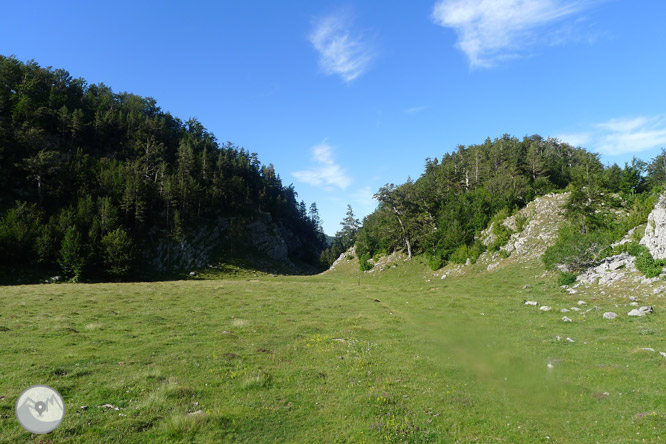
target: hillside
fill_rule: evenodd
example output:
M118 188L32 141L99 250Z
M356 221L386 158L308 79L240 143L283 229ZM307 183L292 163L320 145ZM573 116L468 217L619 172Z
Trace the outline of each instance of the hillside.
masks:
M267 259L293 268L293 262L317 265L320 251L326 246L316 204L306 207L292 185L285 186L271 164L261 164L257 154L229 143L223 144L196 119L183 121L160 109L155 100L128 93L116 93L104 84L90 84L62 69L44 68L32 61L26 63L0 55L0 251L0 265L10 277L26 277L26 269L38 267L43 274L75 279L120 279L145 277L153 272L169 272L205 266L221 258Z

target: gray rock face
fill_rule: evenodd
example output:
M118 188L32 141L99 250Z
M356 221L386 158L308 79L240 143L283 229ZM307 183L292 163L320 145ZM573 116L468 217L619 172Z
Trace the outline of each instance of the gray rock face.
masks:
M221 218L206 226L199 226L196 231L187 232L179 241L164 239L157 241L153 251L149 252L151 261L157 270L162 272L205 267L216 259L221 251L227 251L233 255L253 251L273 260L285 262L288 266L293 266L288 257L290 240L294 247L299 247L293 239L284 239L291 234L279 224L273 222L269 213L253 218Z
M588 269L586 272L578 276L577 280L577 284L590 285L598 282L599 285L609 285L619 281L627 277L625 271L636 271L634 263L635 258L627 253L621 253L621 254L605 258L600 264L593 268Z
M641 239L640 244L645 245L655 259L662 259L666 258L666 194L662 194L654 208L648 217L648 222L645 231L644 237Z

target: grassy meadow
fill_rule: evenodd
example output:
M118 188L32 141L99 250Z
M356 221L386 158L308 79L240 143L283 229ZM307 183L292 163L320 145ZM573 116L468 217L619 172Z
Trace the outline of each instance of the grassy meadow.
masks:
M349 261L334 271L315 276L277 276L247 273L208 279L144 283L102 284L50 284L0 287L0 443L414 443L612 443L661 442L666 440L666 359L657 352L666 350L664 302L654 295L642 299L655 307L655 313L645 318L626 318L629 309L625 295L583 293L571 295L557 286L555 275L544 274L540 263L507 262L492 272L471 269L465 276L440 279L417 259L374 274L359 274L357 261ZM66 416L60 427L46 436L34 436L22 429L14 417L14 403L25 387L45 383L57 389L66 401ZM522 303L529 299L554 308L548 313ZM602 319L603 311L616 311L620 316L613 321ZM581 307L565 314L574 322L563 322L559 309Z

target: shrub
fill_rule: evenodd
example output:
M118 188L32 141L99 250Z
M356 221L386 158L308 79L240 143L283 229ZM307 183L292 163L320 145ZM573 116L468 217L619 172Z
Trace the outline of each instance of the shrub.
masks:
M597 262L604 252L608 251L612 242L612 237L609 232L600 230L588 232L587 234L582 234L571 224L566 224L559 229L558 238L555 244L546 249L543 258L544 265L548 269L553 269L557 265L563 265L569 272L579 272L593 265Z
M640 271L648 278L659 276L663 270L662 266L666 265L666 260L655 260L651 255L647 247L641 245L636 241L623 244L618 246L613 249L613 254L617 254L625 252L635 257L635 266Z
M504 259L509 258L511 253L506 250L500 250L500 257Z
M436 255L428 255L427 260L428 258L428 264L430 268L434 271L439 269L443 267L445 263L444 259L440 256L435 254Z
M465 264L469 255L469 249L467 245L463 244L458 247L449 257L450 261L456 264Z
M517 214L515 218L516 228L517 232L521 233L527 224L527 217L522 214Z
M486 251L486 247L485 246L481 241L477 239L471 246L469 249L469 258L471 263L474 264L482 253Z
M359 257L359 262L360 268L362 271L366 271L372 269L373 265L372 264L368 262L370 258L370 257L369 253L365 253Z
M569 285L573 284L576 280L576 275L573 273L560 273L559 277L558 278L558 285L562 286L563 285Z
M507 243L510 237L514 232L503 224L504 220L509 216L509 211L506 207L496 213L491 220L492 227L491 231L495 238L488 246L488 251L495 252Z

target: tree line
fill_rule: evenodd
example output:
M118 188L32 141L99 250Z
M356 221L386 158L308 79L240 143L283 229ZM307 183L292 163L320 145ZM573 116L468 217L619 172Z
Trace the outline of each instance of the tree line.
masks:
M426 159L424 172L416 181L409 179L402 185L386 184L374 195L379 204L376 210L365 218L354 239L362 270L371 266L366 261L374 256L402 249L410 256L424 254L434 270L451 261L462 263L469 259L473 262L486 248L478 239L479 234L493 220L498 241L488 247L497 250L511 233L500 224L503 219L538 196L553 192L571 191L566 212L574 233L585 234L612 225L617 232L619 223L612 222L611 213L598 211L604 200L606 208L623 208L628 210L645 201L648 194L660 189L666 178L666 151L649 163L634 159L630 164L605 166L601 163L599 155L552 138L544 138L538 135L528 136L521 139L507 135L492 140L488 138L482 144L461 146L437 159ZM647 217L644 203L634 223ZM612 195L621 197L613 201Z
M301 247L289 253L300 259L315 263L326 243L315 203L309 208L298 197L293 185L285 186L272 164L263 165L256 154L229 142L222 144L196 119L182 120L159 108L154 99L127 93L115 93L104 84L89 84L81 78L73 78L66 70L40 67L34 60L24 63L13 57L0 56L0 252L0 265L33 266L61 271L71 278L86 276L125 276L135 267L135 259L162 238L178 239L201 222L224 216L250 216L267 213L292 231Z

